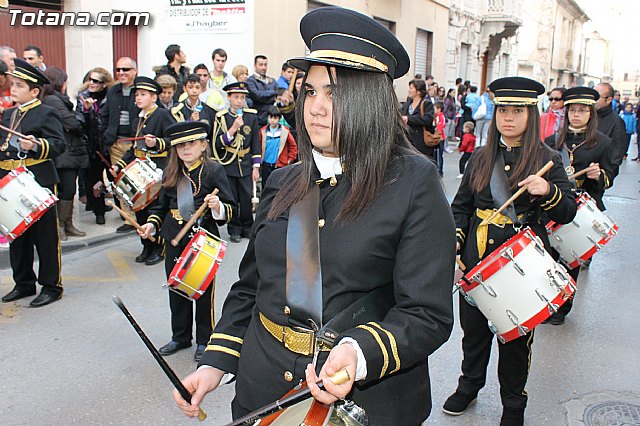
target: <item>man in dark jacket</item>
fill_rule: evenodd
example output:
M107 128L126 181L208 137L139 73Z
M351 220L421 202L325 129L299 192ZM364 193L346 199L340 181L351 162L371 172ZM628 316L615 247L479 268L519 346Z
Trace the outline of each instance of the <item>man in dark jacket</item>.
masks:
M122 57L117 61L115 70L118 83L111 87L107 93L106 102L101 112L100 132L103 136L103 142L109 153L111 164L115 166L131 146L131 142L116 143L116 139L132 137L134 132L130 124L139 113L140 109L136 107L132 88L137 72L137 64L132 58ZM134 231L134 227L125 223L115 231L120 233Z
M267 113L270 106L274 105L276 97L276 92L277 84L275 79L267 76L268 59L263 55L257 55L254 60L255 73L247 79L246 83L249 91L249 95L253 102L253 106L258 112L258 121L259 127L267 125Z
M608 83L599 83L594 88L599 92L600 96L595 105L598 117L598 126L597 130L609 136L613 141L612 148L614 151L612 154L613 165L614 167L611 185L613 184L613 180L618 174L619 168L623 160L626 153L626 136L625 125L623 121L612 109L612 102L614 94L614 88Z
M183 93L183 87L186 83L187 76L190 74L190 70L183 65L186 61L186 55L179 45L175 44L171 44L166 48L165 53L168 63L160 68L156 73L156 77L164 74L168 74L175 78L178 84L177 90L174 94L174 102L177 103L181 94Z

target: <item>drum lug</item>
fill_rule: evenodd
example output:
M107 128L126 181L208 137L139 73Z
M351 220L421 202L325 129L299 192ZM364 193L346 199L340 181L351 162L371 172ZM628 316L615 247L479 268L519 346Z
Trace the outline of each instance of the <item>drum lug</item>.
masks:
M595 245L596 251L600 251L602 248L604 246L594 240L590 235L586 235L587 239L593 244Z
M592 221L592 226L595 231L599 233L604 237L607 237L609 234L608 229L609 227L605 224L601 223L596 220Z
M510 260L512 262L513 266L516 270L521 276L525 276L526 275L524 271L515 260L513 256L513 250L510 248L512 247L508 247L502 251L501 256L506 258Z
M491 320L488 320L487 323L488 323L488 327L492 333L496 335L498 334L498 330L496 326L495 326Z
M5 201L8 201L8 198L5 196L4 195L1 191L0 193L0 198Z
M520 324L518 319L516 315L510 310L507 309L506 312L508 317L513 324L517 327L519 336L523 336L527 334L530 330L525 326Z
M20 195L20 200L22 203L24 205L31 210L35 209L38 205L38 204L33 202L33 201L23 194Z
M174 261L175 263L179 263L182 259L181 257L174 257Z
M535 291L541 301L545 302L547 305L548 310L550 314L551 315L552 315L558 311L558 305L550 302L547 297L543 294L541 292L538 288Z
M586 208L592 212L594 212L595 211L592 205L590 205L592 204L588 202L584 204Z
M536 235L533 240L534 246L539 253L543 256L545 256L546 252L546 251L542 242L540 238Z
M573 219L571 223L578 228L580 228L581 227L579 223L574 220Z
M0 224L0 233L2 233L5 237L9 235L11 233L7 227L3 224Z
M551 234L553 235L555 239L559 242L563 242L563 240L561 236L555 233Z
M343 403L336 402L334 405L335 409L334 414L342 421L335 424L343 424L346 426L369 426L368 417L364 409L350 400L343 400ZM333 422L329 423L333 425Z
M501 344L505 344L506 342L506 340L500 335L496 335L496 336L498 340Z
M473 298L464 292L462 292L463 295L465 299L468 304L474 307L477 307L477 304Z

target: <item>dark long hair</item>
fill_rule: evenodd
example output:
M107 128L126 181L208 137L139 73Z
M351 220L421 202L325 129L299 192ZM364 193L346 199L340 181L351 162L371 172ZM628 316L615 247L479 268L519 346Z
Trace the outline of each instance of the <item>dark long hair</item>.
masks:
M413 85L413 86L419 94L420 98L424 99L427 95L427 88L425 80L419 79L414 79L409 82L409 85Z
M527 127L521 138L522 152L509 179L508 183L512 189L516 188L518 182L523 180L528 176L534 174L542 167L543 163L546 159L540 154L542 146L539 140L539 126L540 118L537 105L522 107L527 108L528 112ZM501 135L497 128L496 119L500 106L496 106L496 110L493 116L488 133L486 146L481 149L475 154L475 164L471 172L470 178L473 191L478 193L488 186L490 182L495 160L499 154L500 147L499 147Z
M49 79L50 83L43 86L43 96L49 96L55 93L55 92L62 93L62 88L68 77L66 73L62 68L56 67L49 67L44 71L44 75Z
M342 158L345 184L351 186L342 206L337 219L346 222L356 219L374 202L385 183L385 175L390 160L399 153L401 147L411 150L406 126L403 122L391 81L386 74L361 71L335 67L335 80L332 74L333 68L327 67L331 83L333 106L332 138L334 146ZM276 195L267 216L271 221L306 195L313 184L312 173L314 166L312 151L313 147L305 125L300 125L298 131L298 153L300 160ZM303 89L296 101L296 122L304 124L304 106L306 93Z
M589 107L590 117L586 127L585 141L585 147L593 147L597 142L597 133L598 121L597 112L594 105L584 105ZM565 105L565 117L564 122L560 130L559 129L558 139L556 143L556 149L561 150L565 145L569 132L569 109L570 105Z
M169 157L167 166L163 172L162 187L169 188L176 187L184 164L177 154L177 146L171 146L169 153ZM204 140L206 147L206 149L203 154L202 162L210 161L211 151L208 141Z

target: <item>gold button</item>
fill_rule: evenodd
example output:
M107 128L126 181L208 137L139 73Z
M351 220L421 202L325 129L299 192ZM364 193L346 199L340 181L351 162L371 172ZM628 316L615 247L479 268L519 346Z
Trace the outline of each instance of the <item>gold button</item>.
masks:
M333 187L337 185L337 179L335 177L331 177L329 182L331 187Z
M289 382L291 382L293 379L293 375L290 371L286 371L284 374L284 379Z
M289 307L287 306L285 306L283 311L286 316L290 316L291 315L291 311Z
M318 224L321 229L325 224L325 220L323 219L319 219Z
M509 171L511 169L510 165L505 165L504 169L505 171Z
M494 244L494 240L492 239L490 239L488 240L489 244Z
M183 223L182 219L181 221L180 219L178 222L179 225L182 225Z

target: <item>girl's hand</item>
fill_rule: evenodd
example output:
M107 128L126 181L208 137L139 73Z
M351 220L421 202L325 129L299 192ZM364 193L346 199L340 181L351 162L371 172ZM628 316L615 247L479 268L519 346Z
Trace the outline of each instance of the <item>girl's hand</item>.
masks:
M155 230L155 226L151 223L147 223L142 225L141 224L141 229L138 229L137 232L140 236L140 237L144 239L148 239L154 231Z
M357 365L357 354L355 348L350 343L343 343L333 348L330 353L328 358L321 371L319 376L316 375L313 365L309 364L305 372L306 376L307 385L314 398L320 402L325 404L329 404L346 397L354 384ZM349 380L342 384L338 385L332 382L328 377L333 375L345 368L349 375ZM322 377L325 390L321 390L315 383Z
M153 135L145 135L145 142L146 146L151 148L156 146L156 137Z
M210 194L205 197L204 202L207 203L208 208L216 212L216 214L220 214L220 200L218 196Z
M599 163L591 163L587 168L586 176L590 179L599 180L601 175L601 171L599 165Z
M550 184L543 178L535 175L531 175L522 181L518 183L519 188L527 184L527 190L530 195L537 196L546 196L550 191Z
M35 136L31 135L27 135L27 137L25 138L19 138L20 146L22 150L27 151L34 149L37 145Z

